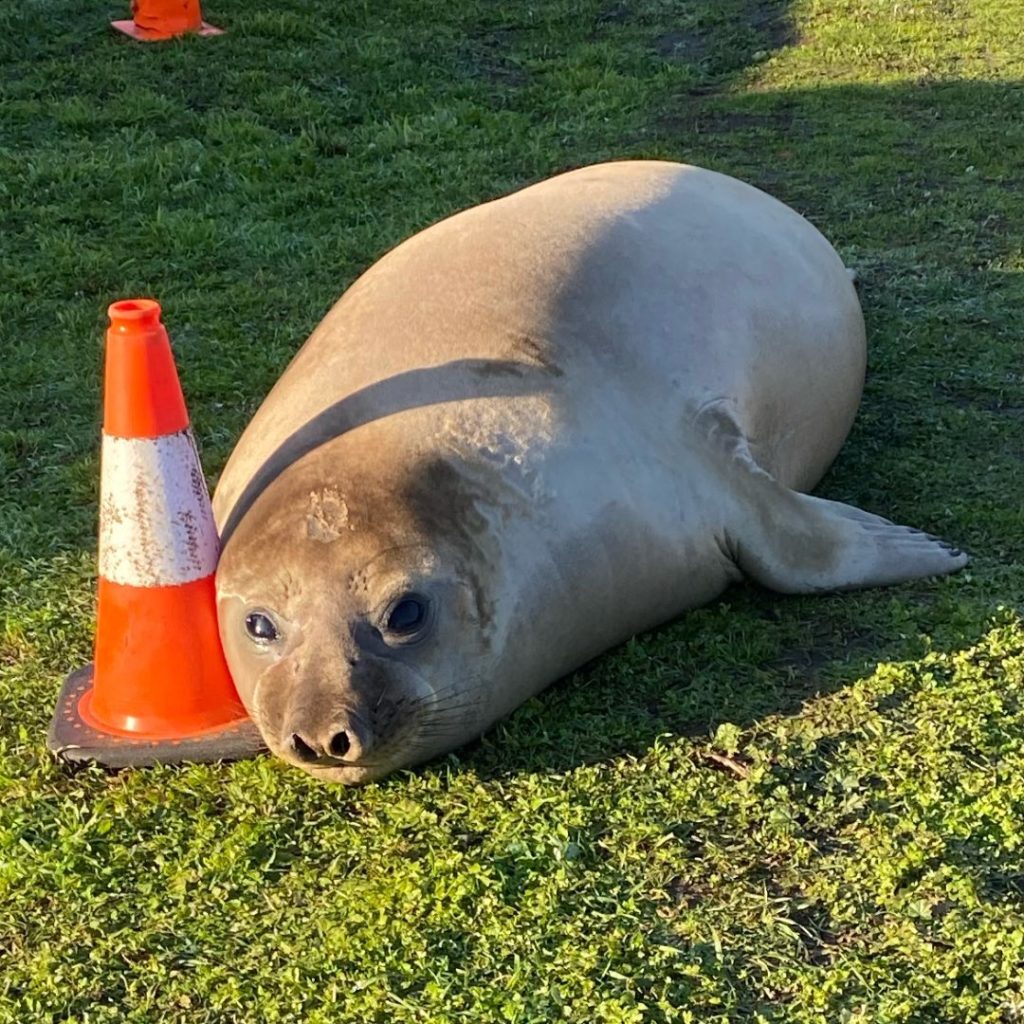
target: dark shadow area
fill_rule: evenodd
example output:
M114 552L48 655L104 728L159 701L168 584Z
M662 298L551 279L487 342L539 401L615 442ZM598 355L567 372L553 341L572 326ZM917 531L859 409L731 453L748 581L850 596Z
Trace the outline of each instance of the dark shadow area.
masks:
M718 727L726 723L745 731L767 718L798 715L808 701L832 694L873 673L880 663L916 660L928 653L954 653L971 647L984 635L996 608L979 594L972 599L974 630L940 644L923 642L935 606L915 583L905 587L815 598L795 598L772 594L747 585L734 588L721 600L609 651L533 698L482 737L421 769L429 772L460 764L484 778L508 777L524 772L562 773L585 764L613 763L623 757L644 757L658 740L693 740L692 757L703 769L743 776L744 761L718 757L710 745ZM916 637L899 636L882 609L896 598L922 633ZM879 711L897 711L908 695L896 692L878 703ZM930 585L952 602L951 585L937 580ZM821 773L827 764L827 743L815 751Z

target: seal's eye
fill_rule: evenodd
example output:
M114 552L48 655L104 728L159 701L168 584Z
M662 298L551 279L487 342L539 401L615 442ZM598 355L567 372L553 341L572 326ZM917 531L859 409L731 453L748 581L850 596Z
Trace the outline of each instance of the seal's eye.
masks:
M399 635L407 635L417 632L423 625L427 616L427 606L425 600L415 595L406 595L397 602L390 611L387 622L387 628L389 632Z
M275 642L279 636L277 628L270 616L263 612L250 612L245 619L245 628L251 639L258 644L269 644Z

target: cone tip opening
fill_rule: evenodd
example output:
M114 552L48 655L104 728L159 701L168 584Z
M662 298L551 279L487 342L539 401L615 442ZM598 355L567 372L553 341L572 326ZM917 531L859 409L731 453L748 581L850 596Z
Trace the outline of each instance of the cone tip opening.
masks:
M141 298L116 301L108 307L108 314L112 328L151 327L160 324L161 307L158 302L151 299Z

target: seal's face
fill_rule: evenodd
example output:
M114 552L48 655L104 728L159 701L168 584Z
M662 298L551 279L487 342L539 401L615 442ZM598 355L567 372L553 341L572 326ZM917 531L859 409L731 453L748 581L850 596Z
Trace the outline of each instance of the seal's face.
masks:
M313 473L291 470L256 503L224 548L217 576L220 627L226 656L241 698L274 753L324 780L363 783L463 743L476 722L487 724L487 704L479 674L489 662L494 640L493 569L486 521L457 473L445 462L396 484L377 481L365 489L353 483L343 490Z

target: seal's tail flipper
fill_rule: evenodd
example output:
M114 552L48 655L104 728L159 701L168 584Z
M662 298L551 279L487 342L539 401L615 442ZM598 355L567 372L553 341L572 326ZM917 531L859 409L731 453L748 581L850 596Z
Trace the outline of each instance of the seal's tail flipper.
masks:
M802 593L881 586L955 571L967 565L968 556L950 544L920 530L902 526L852 506L803 494L784 486L758 464L727 401L711 403L699 414L697 423L714 448L724 457L732 501L724 526L724 546L741 572L765 586L784 593Z
M900 525L848 505L790 491L770 478L772 488L764 487L756 511L751 509L750 524L729 537L734 558L742 571L760 584L784 593L800 593L879 586L956 571L967 564L968 556L947 542L916 529Z

